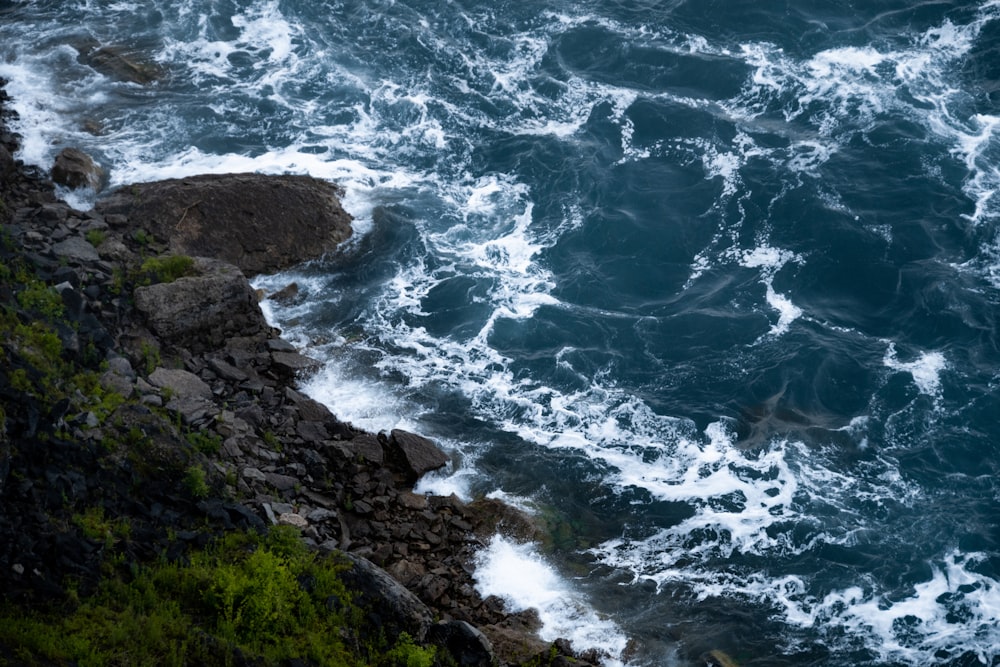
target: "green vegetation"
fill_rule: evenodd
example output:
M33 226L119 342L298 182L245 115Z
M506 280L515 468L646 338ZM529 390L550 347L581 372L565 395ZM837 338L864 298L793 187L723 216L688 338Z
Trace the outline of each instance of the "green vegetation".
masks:
M194 262L191 257L184 255L165 255L147 259L141 266L139 270L145 284L160 283L168 283L192 274L194 267Z
M153 242L153 237L149 233L144 230L140 228L133 231L132 236L133 240L142 246L146 246Z
M195 498L204 498L208 496L210 491L206 481L206 473L204 469L197 465L192 465L185 470L184 485Z
M187 441L198 451L204 454L209 455L217 454L220 450L222 445L222 438L218 434L204 431L191 431L186 436Z
M47 319L56 319L64 315L64 306L62 298L54 289L37 280L31 280L17 295L17 300L21 307L28 311L34 312Z
M371 633L361 609L354 605L339 576L345 566L331 558L320 557L306 548L293 528L274 528L267 536L232 532L205 550L195 552L182 562L161 561L148 567L128 567L106 579L94 595L81 599L74 610L54 610L40 617L27 617L14 608L0 608L0 645L15 648L16 654L0 658L0 665L73 661L82 667L138 665L232 665L239 653L251 663L269 667L293 659L330 667L430 667L436 663L436 650L418 646L405 634L391 645Z
M106 234L104 231L97 229L91 229L85 233L85 239L96 248L101 245L106 238Z

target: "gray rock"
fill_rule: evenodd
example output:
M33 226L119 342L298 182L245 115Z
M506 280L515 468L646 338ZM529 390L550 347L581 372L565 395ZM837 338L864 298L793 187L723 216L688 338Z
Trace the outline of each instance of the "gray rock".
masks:
M216 374L223 379L230 382L243 382L249 379L249 375L236 367L220 359L209 359L209 365Z
M73 262L82 263L96 262L101 259L96 249L87 241L80 237L72 236L53 245L52 248L53 253L59 257Z
M448 463L449 457L430 440L421 436L399 429L393 429L390 435L390 446L401 454L402 459L412 476L419 477L427 472L443 467Z
M75 148L65 148L56 156L54 164L51 170L51 177L54 182L72 189L87 188L99 190L103 176L103 171L92 159L89 155Z
M464 621L440 621L429 629L427 640L446 649L459 667L492 667L496 662L491 642L481 631Z
M262 508L264 509L266 517L272 525L277 525L277 518L270 504L268 503L262 503Z
M380 466L383 464L385 453L381 443L374 435L365 433L355 437L351 440L344 443L344 445L353 456L360 458L369 462Z
M115 190L97 204L97 210L106 215L117 214L141 221L154 236L167 241L173 252L215 257L238 266L249 275L274 272L322 256L351 235L351 218L340 206L337 188L330 183L306 176L247 174L224 174L199 176L134 185Z
M127 377L110 370L101 375L99 380L101 387L107 391L111 391L121 395L126 399L131 397L135 390L133 381Z
M309 372L318 370L321 365L319 361L295 352L273 352L272 357L274 364L278 370L288 375L294 375L303 372Z
M278 516L278 525L288 525L297 527L301 529L304 529L308 527L308 521L303 517L294 513L283 513Z
M296 485L300 483L298 479L291 476L274 473L265 473L267 483L280 491L285 491L293 489Z
M337 513L332 510L324 508L318 508L313 510L306 515L307 520L311 522L318 523L337 518Z
M394 642L402 632L406 632L417 642L423 642L433 621L433 615L429 608L413 594L386 572L366 559L349 553L343 553L344 557L350 561L352 567L342 574L342 578L355 592L352 600L362 608L370 610L378 615L382 622L382 629L390 643Z
M144 315L151 330L170 342L203 347L220 347L228 336L247 334L266 329L267 325L257 304L253 290L240 270L228 263L195 257L194 269L198 275L183 277L171 282L136 288L134 293L136 307Z
M92 43L78 47L80 62L109 77L123 81L143 85L149 84L161 77L163 73L160 67L154 62L144 60L135 53L131 53L121 47L113 46L103 46L95 49Z
M194 373L180 369L167 369L160 367L155 369L148 379L152 385L165 389L172 393L175 398L182 399L200 398L207 399L212 398L212 389Z
M198 425L204 423L214 416L217 409L213 403L207 400L200 398L187 398L183 399L175 399L166 403L165 409L175 415L179 416L186 425Z
M254 467L247 467L242 470L242 475L244 479L261 482L266 482L266 474Z

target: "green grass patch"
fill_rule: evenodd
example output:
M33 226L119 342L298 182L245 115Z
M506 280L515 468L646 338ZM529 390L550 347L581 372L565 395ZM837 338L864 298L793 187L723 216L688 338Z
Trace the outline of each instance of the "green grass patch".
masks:
M265 538L251 533L231 533L206 550L195 552L182 562L160 562L148 567L132 568L104 581L92 597L81 599L74 610L31 617L12 607L0 608L0 646L15 647L15 655L0 658L0 665L74 661L81 667L138 665L232 665L237 650L252 663L267 667L298 659L315 665L345 667L432 667L436 651L418 646L404 635L392 646L378 646L356 640L364 622L363 612L353 605L339 575L345 566L332 558L320 557L306 548L294 530L275 528Z
M184 255L166 255L147 259L140 267L140 274L145 278L141 281L147 284L160 283L169 283L186 276L192 275L194 271L194 262L191 257Z

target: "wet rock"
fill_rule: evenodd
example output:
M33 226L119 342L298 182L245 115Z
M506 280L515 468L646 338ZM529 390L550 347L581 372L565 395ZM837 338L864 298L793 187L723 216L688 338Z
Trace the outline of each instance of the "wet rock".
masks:
M337 189L330 183L306 176L246 174L200 176L141 184L115 190L97 204L97 210L105 214L121 214L147 225L154 236L166 241L173 252L215 257L235 265L251 276L260 273L272 273L310 259L315 259L332 250L351 235L351 218L340 206Z
M82 63L113 79L144 85L151 83L163 75L162 69L153 62L145 61L121 47L105 46L96 48L91 44L78 48L80 54L78 59Z
M299 287L297 283L293 282L283 288L269 295L268 298L279 303L286 304L295 300L299 294Z
M430 440L421 436L399 429L393 429L390 435L389 443L406 467L407 472L414 481L425 473L445 466L450 458Z
M103 176L103 171L93 160L90 156L76 148L65 148L56 156L54 164L51 170L51 175L53 182L71 189L90 188L97 191L100 187Z
M317 360L295 352L273 352L272 357L274 365L279 372L286 376L293 377L301 373L305 373L318 370L322 364Z

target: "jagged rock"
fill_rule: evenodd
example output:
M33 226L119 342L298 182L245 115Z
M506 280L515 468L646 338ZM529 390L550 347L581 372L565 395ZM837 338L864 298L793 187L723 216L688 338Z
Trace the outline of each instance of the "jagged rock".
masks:
M271 273L320 256L332 250L351 235L351 218L340 206L337 189L332 184L306 176L246 174L200 176L141 184L115 190L97 204L97 210L104 214L120 214L141 222L154 236L167 242L173 252L214 257L234 264L250 276L260 273Z
M390 643L395 641L402 632L406 632L418 642L423 642L433 621L433 615L429 608L411 592L387 573L363 557L344 552L344 556L350 562L351 568L343 573L342 579L357 592L353 600L368 612L368 620L374 633L382 632Z
M158 366L149 376L148 381L154 386L169 390L176 398L181 399L201 398L208 399L212 397L211 388L195 374L182 369L166 369Z
M51 177L54 182L72 189L91 188L96 191L100 188L103 171L93 160L89 155L76 148L64 148L56 157L51 172Z
M361 434L343 444L353 456L369 462L373 464L381 466L384 461L384 451L382 446L378 439L372 434Z
M299 483L298 479L294 477L277 473L265 473L265 478L268 484L281 491L286 491L294 489Z
M295 352L272 352L272 358L276 369L287 376L294 376L300 373L306 373L314 371L321 367L321 363L317 360Z
M428 633L427 640L446 649L450 654L459 667L492 667L496 661L490 641L481 631L464 621L441 621L432 626Z
M186 425L201 425L207 422L217 414L217 409L211 401L201 398L194 397L190 398L172 399L165 404L165 409L175 415L179 416Z
M245 277L235 266L218 260L195 258L193 267L196 275L183 277L171 282L135 288L135 306L144 316L150 329L165 340L177 345L187 344L196 347L220 347L228 336L241 335L266 329L267 325L257 304L253 291Z
M286 513L281 513L278 517L278 525L288 525L303 529L309 526L308 521L303 517L295 513L288 512Z
M399 453L407 468L408 474L415 479L428 472L445 466L450 458L430 440L424 437L399 429L395 429L391 431L389 442L394 451Z
M11 153L4 145L0 144L0 180L6 181L10 175L15 171L16 163Z
M279 303L288 303L296 299L299 293L299 287L296 282L292 282L283 288L269 295L268 298Z

